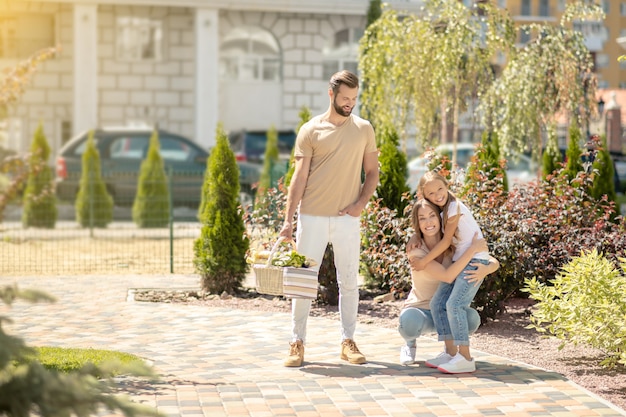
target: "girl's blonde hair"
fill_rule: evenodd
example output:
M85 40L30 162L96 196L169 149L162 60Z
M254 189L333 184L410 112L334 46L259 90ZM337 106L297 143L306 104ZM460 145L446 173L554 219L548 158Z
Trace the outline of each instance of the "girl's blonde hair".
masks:
M428 184L432 182L437 180L442 182L446 188L448 193L448 198L444 206L439 208L442 214L443 220L443 230L446 227L448 218L448 210L451 202L456 200L456 196L449 189L449 183L445 177L436 171L431 170L425 173L420 179L417 188L417 192L422 198L426 199L424 192L424 187Z

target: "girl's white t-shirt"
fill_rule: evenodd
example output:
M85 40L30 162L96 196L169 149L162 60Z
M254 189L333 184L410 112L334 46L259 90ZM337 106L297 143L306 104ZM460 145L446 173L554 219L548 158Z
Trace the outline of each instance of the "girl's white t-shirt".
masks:
M478 237L483 238L482 232L472 213L466 205L457 199L451 201L448 210L448 218L452 217L459 214L460 218L458 224L457 229L452 242L455 247L455 251L453 257L453 261L457 261L471 245L475 233L478 232ZM480 252L474 255L474 258L480 259L489 260L489 252Z

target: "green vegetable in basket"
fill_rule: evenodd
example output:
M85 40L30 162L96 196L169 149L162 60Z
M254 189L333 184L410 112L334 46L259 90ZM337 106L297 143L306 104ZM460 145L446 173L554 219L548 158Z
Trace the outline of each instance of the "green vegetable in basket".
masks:
M286 252L282 252L274 256L272 261L272 265L276 266L285 267L289 266L292 267L308 267L309 265L306 256L297 253L294 249Z

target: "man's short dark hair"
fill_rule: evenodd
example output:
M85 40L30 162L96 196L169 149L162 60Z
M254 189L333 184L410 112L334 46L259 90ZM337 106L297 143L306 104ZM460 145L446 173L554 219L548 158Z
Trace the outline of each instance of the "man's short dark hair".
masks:
M335 95L337 93L341 85L343 84L350 88L357 88L359 85L359 81L357 75L347 70L343 70L333 74L330 80L329 85Z

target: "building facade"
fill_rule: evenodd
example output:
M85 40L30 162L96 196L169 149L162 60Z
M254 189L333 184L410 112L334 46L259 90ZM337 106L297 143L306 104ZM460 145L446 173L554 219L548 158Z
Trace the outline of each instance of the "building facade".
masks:
M218 122L228 131L244 129L294 129L299 122L298 113L304 105L314 114L325 110L328 105L327 84L331 74L341 69L357 70L358 41L365 28L369 0L318 0L311 2L288 0L103 0L94 1L73 0L0 0L0 68L10 67L41 48L58 45L61 49L57 56L41 65L20 101L3 110L1 146L25 152L38 123L42 124L54 151L75 134L97 126L154 125L190 137L206 148L213 146ZM421 9L421 1L390 1L392 7L412 13Z

